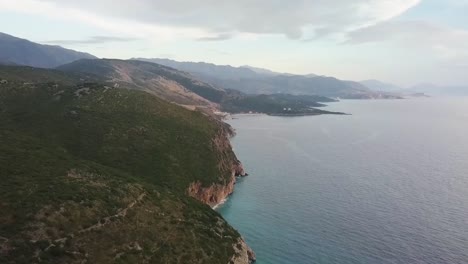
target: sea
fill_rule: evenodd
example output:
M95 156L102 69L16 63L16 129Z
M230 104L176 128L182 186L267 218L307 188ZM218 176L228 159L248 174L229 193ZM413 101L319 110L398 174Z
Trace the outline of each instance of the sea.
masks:
M419 98L400 100L347 100L330 104L325 110L346 112L351 115L327 115L303 117L277 117L262 115L235 116L229 122L238 131L231 144L250 176L238 181L233 195L217 209L229 223L237 229L257 255L257 264L361 263L366 264L443 264L468 263L468 98Z

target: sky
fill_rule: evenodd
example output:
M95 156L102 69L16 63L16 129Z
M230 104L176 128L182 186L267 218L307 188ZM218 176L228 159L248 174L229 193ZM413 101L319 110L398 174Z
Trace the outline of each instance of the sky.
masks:
M168 58L181 61L201 61L234 66L248 65L270 69L275 71L302 74L314 73L349 80L360 80L375 79L403 86L409 86L421 83L432 83L442 85L468 85L468 0L235 0L80 0L0 0L0 31L12 35L44 44L58 45L76 50L88 52L98 57L128 59L134 57L157 58Z

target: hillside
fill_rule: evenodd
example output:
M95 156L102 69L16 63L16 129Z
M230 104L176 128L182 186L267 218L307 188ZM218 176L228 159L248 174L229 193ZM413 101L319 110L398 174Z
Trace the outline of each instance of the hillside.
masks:
M244 67L235 67L228 65L216 65L211 63L199 62L180 62L168 59L156 59L158 58L151 59L139 58L135 58L135 60L144 61L155 63L167 66L172 68L191 73L198 77L204 77L215 76L220 79L226 80L233 79L244 79L257 78L260 76L267 76L271 74L261 74L250 68Z
M232 191L236 176L244 173L228 141L229 128L197 111L190 111L144 92L127 89L115 89L98 82L89 82L81 76L53 70L0 66L0 110L0 216L0 263L231 263L248 263L252 254L237 232L226 223L222 217L208 206L217 203Z
M0 32L0 64L32 66L42 68L52 68L81 59L88 59L97 58L92 55L85 53L63 48L58 46L47 45L43 45L9 35Z
M174 102L181 105L216 108L217 104L221 102L226 92L211 85L200 81L187 73L157 64L139 61L125 60L104 59L102 60L81 60L65 65L58 67L59 70L69 72L77 72L100 77L111 86L124 86L129 88L148 92L161 98L167 101Z
M312 96L305 100L298 96L284 95L278 100L279 96L272 100L271 96L267 98L260 95L248 95L232 89L223 89L201 81L189 73L154 63L132 60L117 60L103 59L101 60L80 60L57 68L58 70L76 74L77 73L84 74L86 79L91 78L99 78L110 87L123 87L147 92L165 100L193 109L197 109L209 114L221 110L233 113L246 112L259 112L273 114L283 113L283 108L293 108L297 112L301 112L305 114L325 114L329 112L311 110L310 107L323 106L318 102L328 102L333 100L318 96ZM302 104L297 104L298 99Z
M302 75L278 74L272 74L264 70L260 71L244 67L221 66L205 63L181 62L165 59L140 59L141 60L157 63L178 69L189 72L204 81L225 89L232 89L241 91L248 94L266 94L283 93L297 95L316 95L328 97L337 97L349 99L395 98L395 96L389 94L372 91L358 82L344 81L331 77L313 75L300 76Z
M372 90L384 92L401 92L402 88L396 85L389 83L382 82L378 80L365 80L363 81L359 82Z
M332 112L319 109L316 108L326 106L322 103L330 102L334 102L336 101L329 98L317 96L309 96L305 95L299 96L284 94L271 94L269 95L246 95L242 97L224 102L222 105L222 110L231 113L246 113L245 109L249 109L253 112L264 113L271 115L294 116L301 115L339 114L343 114L345 113Z

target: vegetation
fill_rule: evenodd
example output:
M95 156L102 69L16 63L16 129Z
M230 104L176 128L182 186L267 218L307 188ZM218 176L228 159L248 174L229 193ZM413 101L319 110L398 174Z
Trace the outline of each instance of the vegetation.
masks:
M116 89L67 73L23 67L0 67L0 79L8 82L0 84L0 253L0 263L81 263L86 260L90 263L227 263L233 254L239 235L211 208L187 196L185 191L191 182L200 181L206 186L227 181L231 172L218 166L225 158L236 158L232 152L219 156L212 140L223 128L201 113L187 110L144 92L124 89Z
M168 67L153 63L133 60L129 61L115 60L81 60L59 67L60 70L76 74L77 72L83 74L92 79L99 78L104 82L111 82L107 85L112 86L116 83L128 88L133 89L146 91L166 100L180 104L185 105L212 107L216 104L221 106L224 111L235 113L244 112L258 112L270 114L282 114L285 108L287 109L292 108L293 112L306 115L311 114L329 114L330 112L310 108L324 106L318 102L330 102L335 100L326 97L309 95L303 96L299 96L283 94L261 95L247 95L241 92L235 90L221 89L200 81L189 74Z
M251 112L264 113L272 115L306 115L329 114L343 114L312 108L315 107L320 107L325 106L318 102L330 102L335 101L329 98L317 96L299 96L284 94L274 94L270 95L255 95L243 96L227 100L223 102L222 107L224 111L234 113L240 113Z
M200 81L187 73L176 70L162 65L147 62L127 60L103 59L105 60L81 60L59 67L58 69L66 72L86 74L90 76L99 76L105 82L111 82L112 85L117 84L124 86L131 89L146 91L168 101L186 105L208 105L212 103L219 103L225 95L226 92L211 85Z
M306 75L298 75L277 73L268 70L249 67L238 67L224 66L200 62L181 62L165 59L149 59L139 58L139 60L152 62L164 65L190 73L204 81L225 89L234 89L249 94L268 94L285 93L297 95L317 95L336 98L337 97L347 99L364 99L383 98L394 99L399 97L389 93L372 91L361 83L341 80L332 77L320 76L312 74Z

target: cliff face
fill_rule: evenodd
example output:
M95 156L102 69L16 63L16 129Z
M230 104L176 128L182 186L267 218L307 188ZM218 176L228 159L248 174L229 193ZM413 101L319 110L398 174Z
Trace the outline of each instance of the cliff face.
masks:
M0 85L0 190L0 263L117 263L229 263L235 254L240 236L218 213L187 195L187 187L198 180L202 183L197 189L214 185L212 201L218 201L232 191L236 174L243 174L231 149L224 129L199 112L187 110L146 93L124 89L110 89L99 83L77 83L74 76L55 71L20 67L0 67L0 74L7 82ZM23 82L34 82L34 87L24 86ZM40 80L52 80L57 86ZM204 190L197 190L195 194L202 194Z
M230 262L230 264L248 264L252 263L256 261L256 256L252 249L247 245L243 239L239 239L237 244L234 246L235 253Z
M219 155L218 169L224 174L220 176L220 182L211 184L210 186L205 186L200 182L198 181L191 184L188 189L188 194L198 200L212 207L220 203L230 195L233 193L237 177L244 177L248 175L245 171L242 164L237 158L232 149L229 138L235 135L234 129L225 123L220 124L220 129L212 141L212 145L214 149ZM230 261L230 264L247 264L255 262L256 258L255 254L241 237L233 246L235 253Z
M220 175L218 183L214 183L209 186L205 186L199 181L191 183L188 189L188 194L193 197L213 207L221 202L229 196L233 192L236 181L236 177L242 177L247 176L241 162L237 158L232 149L229 139L234 133L232 129L229 125L220 123L220 128L212 141L212 147L219 154L218 168L222 175Z

